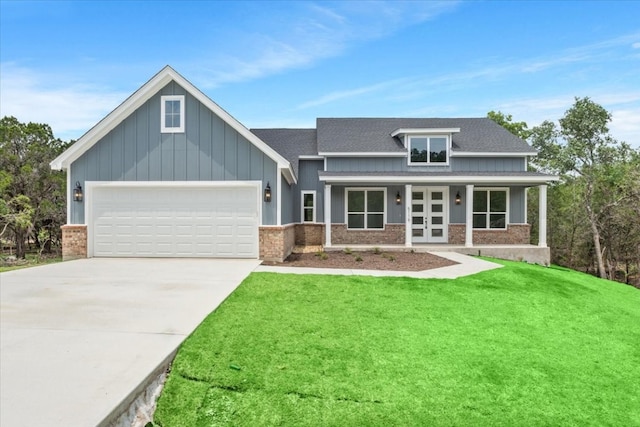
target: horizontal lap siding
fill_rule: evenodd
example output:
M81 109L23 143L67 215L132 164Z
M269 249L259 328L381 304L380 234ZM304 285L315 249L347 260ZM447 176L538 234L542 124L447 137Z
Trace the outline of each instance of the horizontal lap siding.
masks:
M276 180L277 168L275 162L268 157L200 102L175 83L171 82L117 126L70 166L70 178L73 188L77 180L85 188L84 181L189 181L258 180L272 183L273 201L277 196ZM160 104L162 95L185 95L185 133L160 133ZM276 224L276 203L263 203L263 225ZM85 222L84 203L72 203L70 223L81 224Z

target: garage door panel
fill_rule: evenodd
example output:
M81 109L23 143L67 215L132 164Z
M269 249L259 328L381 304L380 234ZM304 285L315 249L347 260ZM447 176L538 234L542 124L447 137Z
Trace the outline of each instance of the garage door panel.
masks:
M94 256L195 257L241 257L258 258L258 188L253 186L228 188L214 186L210 187L179 188L145 187L130 187L97 187L93 188L91 223Z

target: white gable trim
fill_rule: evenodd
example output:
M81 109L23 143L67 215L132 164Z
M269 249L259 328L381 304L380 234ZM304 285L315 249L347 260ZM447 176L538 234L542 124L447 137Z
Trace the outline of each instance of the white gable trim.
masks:
M261 151L275 162L289 183L297 182L289 162L213 101L182 76L169 66L166 66L85 134L75 143L50 163L51 168L57 170L66 170L76 160L86 152L126 118L146 102L171 81L174 81L233 128Z
M408 153L404 152L319 152L318 155L324 157L406 157Z
M394 131L390 134L393 138L399 135L418 135L422 134L426 135L435 134L446 134L459 133L461 128L399 128Z
M450 154L451 157L520 157L535 156L538 154L535 152L470 152L452 151Z

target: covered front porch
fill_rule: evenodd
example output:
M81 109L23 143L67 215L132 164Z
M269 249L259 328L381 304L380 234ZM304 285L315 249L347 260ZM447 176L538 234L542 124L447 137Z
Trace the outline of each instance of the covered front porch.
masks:
M332 174L324 173L324 233L324 250L387 248L385 250L447 251L548 264L550 257L547 241L547 183L555 177L534 173L525 173L444 175L424 174L379 176ZM537 245L530 245L530 225L527 220L527 188L538 187L538 224L539 236ZM363 208L362 193L367 204L377 196L377 203ZM382 212L380 200L384 200L385 207Z

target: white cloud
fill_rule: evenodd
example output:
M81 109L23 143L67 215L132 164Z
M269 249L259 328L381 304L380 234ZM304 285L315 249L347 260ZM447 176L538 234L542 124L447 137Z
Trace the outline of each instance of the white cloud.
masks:
M640 42L636 42L631 45L633 49L640 49Z
M288 16L281 16L280 20L288 23L285 29L256 30L253 34L246 33L228 36L234 43L234 54L213 54L213 59L206 61L202 57L198 58L199 64L192 68L202 70L200 80L205 88L213 88L226 83L246 81L280 73L292 69L304 68L322 60L340 55L353 46L359 43L380 38L454 9L458 3L449 1L432 2L378 1L376 2L350 2L332 3L330 8L327 3L313 4L306 4L302 9L294 7ZM208 62L202 66L202 61Z
M304 102L296 107L296 109L305 109L330 103L336 101L351 98L393 87L407 79L397 79L395 80L387 81L372 85L348 90L331 92L316 99Z
M125 99L128 94L109 91L108 89L80 83L72 83L61 81L60 76L48 76L36 73L28 69L9 63L2 63L0 67L0 94L0 116L14 116L22 122L36 122L50 125L56 137L66 140L78 138Z

